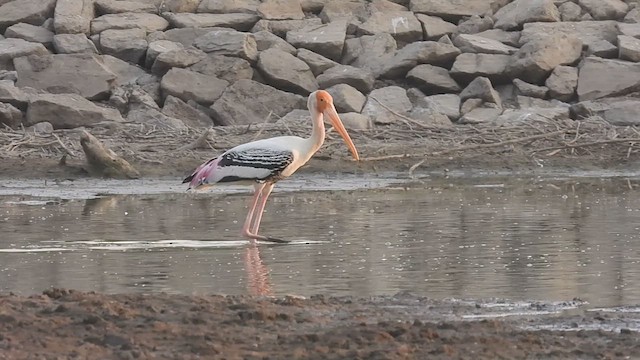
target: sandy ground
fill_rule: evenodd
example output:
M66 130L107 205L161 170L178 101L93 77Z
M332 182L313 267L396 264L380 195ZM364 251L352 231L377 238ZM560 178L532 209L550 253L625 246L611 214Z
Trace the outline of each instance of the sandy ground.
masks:
M71 290L47 290L44 294L23 297L6 294L0 295L0 359L294 359L603 359L640 358L640 338L637 333L640 312L601 313L597 311L562 311L550 317L518 316L465 319L464 314L480 315L489 310L480 304L464 305L405 296L371 299L331 298L329 293L308 299L285 297L238 296L114 295L75 292ZM352 134L364 160L358 163L348 160L346 149L337 139L330 137L325 148L301 172L352 173L369 176L378 172L394 171L403 176L452 171L513 171L528 174L550 169L635 169L640 159L636 148L637 134L628 129L610 127L597 122L576 124L537 124L508 128L419 129L393 128ZM297 132L288 130L228 129L211 137L204 148L183 149L198 138L198 133L177 134L139 129L93 129L92 133L137 168L143 177L180 179L201 162L236 144L255 138ZM0 133L0 178L76 179L88 176L76 131L60 131L57 138L13 132Z

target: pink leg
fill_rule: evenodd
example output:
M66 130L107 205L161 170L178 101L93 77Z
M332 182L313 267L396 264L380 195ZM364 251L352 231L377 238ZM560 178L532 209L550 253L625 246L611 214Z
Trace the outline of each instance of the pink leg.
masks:
M257 232L262 216L263 211L268 197L274 185L270 183L266 184L259 184L255 186L255 192L250 211L248 215L242 230L242 235L252 240L252 243L255 244L255 240L267 241L285 243L286 241L275 238L258 235Z
M250 230L251 224L252 224L255 210L260 198L262 190L266 184L255 184L254 187L254 193L244 225L242 229L242 235L251 239L254 245L256 239L253 235Z
M257 234L259 229L262 217L267 200L270 194L273 189L275 184L269 183L261 189L261 198L259 203L256 209L255 217L252 229L253 234Z

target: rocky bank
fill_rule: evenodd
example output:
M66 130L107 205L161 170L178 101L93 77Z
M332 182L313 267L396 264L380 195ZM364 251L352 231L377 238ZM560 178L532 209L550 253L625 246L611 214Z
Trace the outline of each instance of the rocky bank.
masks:
M637 1L607 0L460 0L455 2L434 0L87 0L0 0L0 51L0 122L9 128L44 134L63 129L115 128L136 125L159 129L184 131L188 129L294 121L304 125L306 96L317 88L329 90L348 129L370 131L403 123L432 128L483 126L510 127L539 121L564 124L588 117L599 119L614 127L639 124L640 56L640 8Z

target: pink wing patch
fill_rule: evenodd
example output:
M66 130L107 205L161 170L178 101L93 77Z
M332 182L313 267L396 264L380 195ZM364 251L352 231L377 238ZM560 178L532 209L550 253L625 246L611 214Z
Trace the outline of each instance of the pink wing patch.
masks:
M189 185L189 189L196 189L204 185L208 184L210 177L217 166L219 159L215 159L202 164L194 172L191 179Z

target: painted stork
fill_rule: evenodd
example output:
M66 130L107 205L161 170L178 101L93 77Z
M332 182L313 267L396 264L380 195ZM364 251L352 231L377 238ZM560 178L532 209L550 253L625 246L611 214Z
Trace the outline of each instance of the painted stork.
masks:
M254 193L242 231L242 235L250 239L254 245L256 240L276 242L288 242L276 238L258 235L262 214L267 200L276 182L291 175L308 161L323 144L325 137L324 119L328 118L337 132L341 135L354 158L359 161L358 152L336 111L331 95L327 91L319 90L310 94L307 103L311 116L313 125L310 138L304 138L293 136L283 136L255 141L237 146L210 160L199 166L191 175L184 179L183 183L189 183L189 189L200 189L217 183L240 182L249 182L254 184Z

